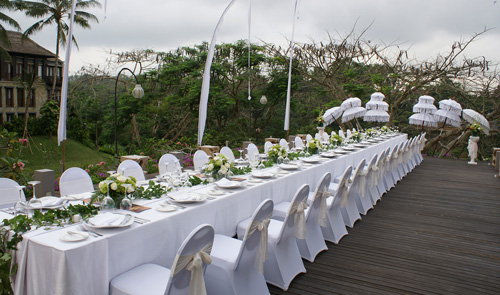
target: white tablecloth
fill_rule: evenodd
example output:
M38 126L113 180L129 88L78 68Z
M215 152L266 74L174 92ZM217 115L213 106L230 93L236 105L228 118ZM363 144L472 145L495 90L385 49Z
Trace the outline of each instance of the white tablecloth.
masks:
M333 178L341 174L348 165L356 166L362 159L370 160L373 155L402 142L407 139L407 135L400 135L385 141L334 159L323 159L321 163L303 167L300 171L294 172L241 189L237 189L215 199L196 204L185 204L188 208L166 213L155 210L158 200L150 201L142 200L141 204L153 208L133 215L152 220L144 224L135 223L125 229L103 229L97 230L105 236L97 238L91 237L81 242L64 242L58 238L68 230L78 230L80 225L74 225L63 229L59 228L48 231L41 229L25 234L24 239L17 252L17 259L19 267L16 279L16 294L28 294L32 295L43 294L57 295L82 294L108 294L109 281L116 276L143 263L153 262L170 268L178 248L189 233L200 224L207 223L214 226L216 233L234 236L238 222L251 216L263 199L271 198L276 203L290 200L298 188L305 183L309 184L312 191L322 175L327 172L331 172ZM212 185L207 186L199 185L190 190L208 191Z

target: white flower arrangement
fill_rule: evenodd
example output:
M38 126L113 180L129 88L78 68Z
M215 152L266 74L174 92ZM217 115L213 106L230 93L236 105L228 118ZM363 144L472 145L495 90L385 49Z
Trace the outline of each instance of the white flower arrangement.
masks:
M214 177L220 172L221 174L226 175L230 170L233 166L233 165L229 160L228 158L221 154L219 154L209 161L205 169L205 173L210 174Z
M275 162L278 160L276 159L280 157L284 158L287 157L288 153L286 149L277 144L270 147L267 154L269 155L267 156Z

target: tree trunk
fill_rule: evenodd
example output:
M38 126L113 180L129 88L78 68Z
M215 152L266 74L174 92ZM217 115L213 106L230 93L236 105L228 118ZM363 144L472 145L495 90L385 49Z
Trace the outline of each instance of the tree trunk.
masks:
M56 97L55 92L57 80L58 61L59 51L60 32L59 27L60 29L60 25L58 25L57 28L58 30L56 40L56 45L55 62L55 66L53 74L52 96L52 98L54 101ZM71 42L71 40L70 40L67 42Z

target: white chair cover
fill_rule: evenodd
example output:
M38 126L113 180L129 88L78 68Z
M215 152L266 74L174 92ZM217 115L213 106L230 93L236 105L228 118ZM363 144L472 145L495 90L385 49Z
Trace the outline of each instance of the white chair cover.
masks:
M211 262L210 254L214 238L214 229L209 225L205 224L199 226L191 232L180 247L177 253L171 270L161 266L153 264L143 264L112 279L110 285L110 295L130 295L135 294L162 295L167 294L178 295L182 294L197 295L207 295L203 273L205 266Z
M193 163L195 171L201 171L201 170L205 164L206 165L209 161L209 158L205 151L201 150L198 150L194 153L193 158Z
M284 138L280 139L279 143L281 147L282 147L286 150L288 151L289 150L289 146L288 142L284 139L282 139Z
M63 197L80 194L94 192L94 187L91 178L87 172L81 168L77 167L72 167L63 172L61 176L59 181L60 195Z
M347 129L346 134L346 138L349 139L352 135L352 134L351 130Z
M356 169L354 173L353 182L350 189L350 195L353 195L355 199L357 208L359 213L365 215L367 214L368 210L373 208L371 198L366 197L366 183L367 169L365 169L365 164L366 162L364 158L359 164Z
M356 202L356 198L359 198L359 191L358 193L359 185L359 179L356 174L360 171L360 167L364 167L365 163L364 158L358 165L356 170L354 172L352 178L352 182L349 186L346 201L342 200L341 205L342 205L341 210L345 225L352 228L357 220L361 218Z
M313 139L311 135L309 134L307 134L306 137L306 143L308 143Z
M122 162L121 162L117 169L118 173L124 176L130 176L134 177L138 181L145 181L144 171L143 170L141 166L136 162L132 160L126 160Z
M382 196L386 191L385 192L385 187L382 180L384 168L385 158L386 151L382 151L378 157L376 163L372 166L372 170L373 172L371 176L371 181L376 193L372 195L372 204L375 205L376 203Z
M24 192L20 185L15 181L11 179L7 178L0 178L0 208L4 208L13 207L17 201L26 201Z
M235 157L233 152L229 147L225 146L221 148L220 153L226 157L231 161L229 162L233 162L235 161Z
M303 149L304 148L304 144L301 138L297 136L296 136L294 140L295 144L295 147L299 149Z
M254 158L259 156L259 152L257 146L255 144L251 143L247 146L248 157L250 160L254 160L256 159Z
M168 172L177 172L181 167L179 160L174 155L170 154L164 154L160 159L158 163L159 173L161 175L165 174Z
M267 222L273 211L273 202L270 200L265 200L259 206L254 213L249 224L255 224L254 228L258 228L257 224L261 224L262 232L257 229L250 235L250 230L247 230L242 240L238 240L224 235L215 235L214 243L211 255L212 259L212 263L208 266L205 274L208 294L235 294L242 295L269 294L264 276L256 269L256 263L260 269L260 263L256 261L266 256L259 254L260 256L257 260L257 253L261 248L261 239L263 235L268 233L264 229Z
M267 153L270 148L271 147L273 146L272 142L268 141L266 141L264 145L264 152Z
M376 203L372 200L378 200L378 191L376 185L376 183L374 179L378 173L378 168L375 167L377 163L378 157L376 153L372 158L369 163L366 167L367 174L365 177L366 193L365 198L367 198L370 203L372 207Z
M321 229L324 239L337 244L343 236L347 235L348 233L346 229L341 210L342 207L346 205L347 201L348 194L349 188L349 182L350 176L352 172L352 166L348 166L341 176L340 180L338 184L331 183L330 186L333 192L333 197L327 200L327 227L321 227Z

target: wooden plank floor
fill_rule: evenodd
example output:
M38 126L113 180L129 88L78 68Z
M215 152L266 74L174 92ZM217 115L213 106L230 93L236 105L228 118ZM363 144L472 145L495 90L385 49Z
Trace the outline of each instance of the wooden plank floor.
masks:
M314 263L304 262L308 273L296 277L287 292L270 285L271 294L500 294L500 179L494 178L495 170L483 162L476 166L468 165L465 161L425 157L423 162L391 191L351 229L338 245L327 243L329 250L319 254Z

